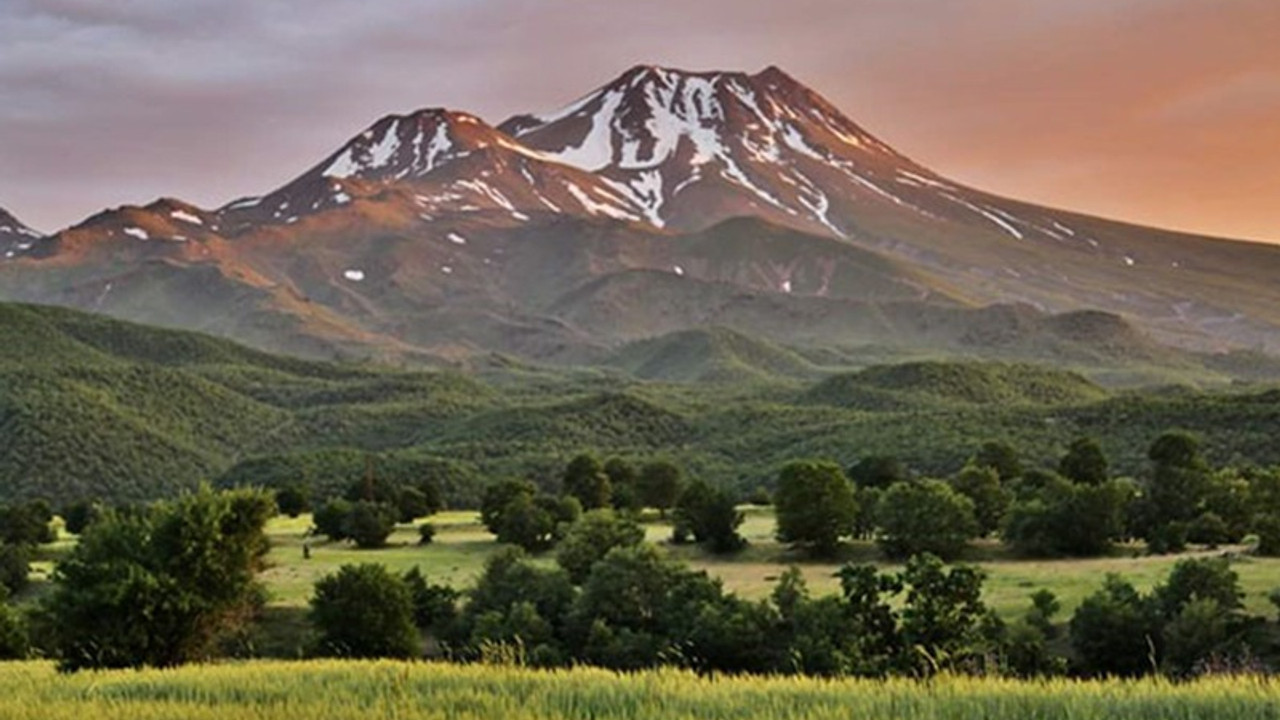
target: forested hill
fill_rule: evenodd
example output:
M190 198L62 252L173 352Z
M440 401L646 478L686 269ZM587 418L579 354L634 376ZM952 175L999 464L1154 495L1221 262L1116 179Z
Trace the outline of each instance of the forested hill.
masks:
M57 503L84 498L123 501L168 496L206 480L237 479L272 485L306 476L336 482L368 472L435 472L454 505L474 501L480 486L494 478L519 475L550 485L568 457L585 450L633 458L670 457L700 477L744 491L770 482L783 462L800 457L826 457L847 464L869 453L896 455L918 472L954 472L984 440L1001 439L1019 448L1029 463L1050 462L1078 435L1096 436L1121 473L1142 473L1145 447L1164 430L1181 427L1202 435L1207 456L1217 462L1280 462L1280 447L1273 442L1280 425L1280 392L1259 385L1212 392L1179 387L1123 392L1104 389L1077 374L1032 365L933 362L839 370L806 362L805 377L735 372L735 383L647 381L620 369L550 369L493 358L483 369L465 373L330 364L269 355L204 335L145 327L62 309L0 303L0 499L41 496ZM708 353L723 353L724 343L704 343ZM682 355L681 362L694 368L699 358Z

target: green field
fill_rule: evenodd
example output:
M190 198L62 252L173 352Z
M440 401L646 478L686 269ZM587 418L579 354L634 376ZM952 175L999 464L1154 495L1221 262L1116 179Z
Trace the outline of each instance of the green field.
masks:
M305 537L310 517L276 518L268 526L274 547L268 559L272 566L263 577L277 609L305 607L316 580L348 563L377 562L401 572L418 565L431 581L465 589L482 569L484 560L499 547L472 512L446 512L428 519L439 530L432 545L417 546L417 532L412 526L401 526L391 538L389 548L362 551L347 543L330 543ZM1140 589L1147 590L1165 578L1175 563L1191 554L1218 554L1222 551L1160 556L1141 555L1136 548L1121 548L1111 557L1068 560L1028 560L1011 557L994 542L973 547L967 560L986 570L985 596L987 603L1007 618L1025 612L1030 594L1043 587L1053 591L1062 602L1062 619L1069 617L1081 600L1099 587L1107 573L1120 573ZM711 556L693 546L669 546L670 526L650 516L646 521L648 540L661 544L672 555L723 580L726 588L746 597L764 597L770 592L778 575L790 565L799 565L814 592L834 592L838 584L833 574L844 561L881 563L877 549L869 541L851 544L842 558L834 562L802 561L774 539L774 517L769 508L745 508L746 519L740 531L752 544L740 554L726 557ZM1266 594L1280 585L1280 558L1241 557L1233 564L1246 594L1245 607L1251 613L1269 615L1275 611ZM311 559L303 560L303 543L310 543ZM549 554L544 561L554 562Z
M149 720L167 718L230 720L412 718L445 718L471 720L548 720L555 718L806 720L833 718L908 720L1148 719L1265 720L1280 717L1280 682L1273 678L1219 677L1178 685L1161 680L1024 682L994 679L942 677L928 682L745 677L706 678L672 670L622 675L586 668L549 672L479 665L461 666L425 663L322 661L318 662L258 662L152 670L58 675L48 663L17 663L0 666L0 716L10 720Z

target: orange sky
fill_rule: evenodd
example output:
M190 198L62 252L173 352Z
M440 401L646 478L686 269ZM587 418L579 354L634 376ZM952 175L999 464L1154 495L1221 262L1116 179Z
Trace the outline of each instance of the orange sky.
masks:
M386 0L360 4L337 0L143 0L106 4L92 0L3 0L0 4L0 204L44 231L74 223L104 207L173 195L207 206L271 189L303 171L381 115L438 105L471 110L496 123L512 113L553 109L640 62L696 69L757 70L774 63L828 97L855 120L905 154L957 180L1005 195L1142 223L1219 235L1280 241L1280 14L1280 0L755 0L655 0L628 4L582 0Z

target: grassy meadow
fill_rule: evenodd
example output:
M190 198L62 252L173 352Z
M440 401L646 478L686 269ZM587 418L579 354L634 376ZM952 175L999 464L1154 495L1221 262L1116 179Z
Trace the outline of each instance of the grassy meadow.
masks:
M397 718L503 720L567 718L789 720L860 718L915 720L1146 719L1265 720L1280 717L1280 681L1273 678L1218 677L1177 685L1163 680L1026 682L985 678L942 677L926 682L907 680L827 680L808 678L706 677L670 670L624 674L585 668L556 671L537 671L498 666L346 661L289 662L259 661L173 669L58 675L50 663L15 663L0 666L0 716L10 720L150 720L164 718L236 720Z
M347 543L331 543L305 536L311 518L275 518L268 527L274 547L268 559L272 566L263 576L277 609L306 607L315 581L346 563L377 562L401 572L418 565L431 581L464 588L481 572L485 559L499 547L474 512L453 510L429 518L438 531L431 545L419 546L416 527L401 525L383 550L360 550ZM1061 560L1019 559L993 541L974 545L965 561L981 566L989 575L985 587L985 601L1007 618L1025 612L1030 594L1043 587L1053 591L1063 604L1060 618L1066 619L1086 596L1100 587L1107 572L1121 574L1143 591L1163 580L1174 565L1188 555L1144 556L1138 548L1118 548L1111 557ZM745 597L760 598L769 594L777 578L790 564L799 566L814 592L834 592L839 585L834 573L844 561L883 563L873 542L852 542L837 561L817 562L800 559L774 539L774 517L771 508L749 507L741 531L751 544L743 552L730 556L712 556L693 546L670 546L670 525L651 514L646 519L647 540L661 544L670 554L723 580L725 587ZM1266 594L1280 585L1280 558L1239 556L1233 567L1240 577L1248 612L1269 615L1275 611ZM303 560L303 543L310 545L311 559ZM554 561L552 552L542 557L549 564ZM1200 552L1219 554L1230 549Z

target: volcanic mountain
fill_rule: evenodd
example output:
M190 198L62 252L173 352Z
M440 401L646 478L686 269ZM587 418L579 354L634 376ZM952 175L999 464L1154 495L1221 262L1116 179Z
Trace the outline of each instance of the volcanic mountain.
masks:
M207 211L173 199L109 210L0 260L0 298L72 305L136 320L212 331L263 347L305 354L456 359L495 351L560 362L606 362L624 343L712 327L797 347L846 348L873 345L918 350L1063 358L1165 356L1153 339L1195 349L1280 346L1280 248L1139 227L1006 199L957 184L912 161L851 121L829 102L775 67L756 73L694 73L641 65L558 111L510 118L495 128L469 113L437 109L383 117L284 187Z

